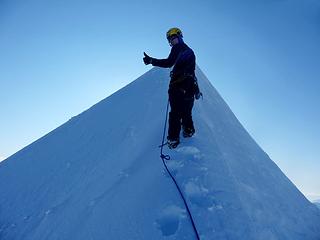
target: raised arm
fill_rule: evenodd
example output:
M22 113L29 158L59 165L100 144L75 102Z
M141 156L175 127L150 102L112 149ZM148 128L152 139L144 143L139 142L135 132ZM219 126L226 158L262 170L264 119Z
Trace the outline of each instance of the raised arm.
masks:
M155 66L166 68L169 68L173 66L174 65L179 54L179 50L178 46L173 46L169 55L167 59L160 59L152 58L151 63L154 67Z

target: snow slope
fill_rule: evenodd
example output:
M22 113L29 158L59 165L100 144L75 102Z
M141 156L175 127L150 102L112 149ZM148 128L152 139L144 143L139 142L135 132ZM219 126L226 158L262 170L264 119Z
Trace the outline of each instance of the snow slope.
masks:
M109 239L196 239L183 204L174 185L164 170L160 159L158 146L161 141L167 98L168 70L154 68L135 81L92 107L12 156L0 164L0 240L8 240ZM181 145L175 150L164 149L172 157L168 165L183 190L202 239L268 239L312 240L320 239L320 210L307 200L249 135L241 125L226 104L201 71L197 68L197 74L201 88L205 99L195 102L194 115L196 134L193 138L183 140Z

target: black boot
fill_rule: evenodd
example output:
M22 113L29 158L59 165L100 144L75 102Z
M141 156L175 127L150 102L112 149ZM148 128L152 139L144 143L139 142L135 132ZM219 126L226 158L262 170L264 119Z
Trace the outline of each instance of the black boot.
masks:
M184 138L188 138L193 136L195 132L195 129L193 128L183 128L183 136Z
M169 139L168 137L167 142L168 146L171 150L172 149L176 148L179 144L180 143L179 139Z

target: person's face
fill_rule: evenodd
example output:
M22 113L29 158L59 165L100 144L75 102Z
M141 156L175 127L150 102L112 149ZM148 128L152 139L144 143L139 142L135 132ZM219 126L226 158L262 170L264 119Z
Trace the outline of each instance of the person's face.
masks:
M175 44L179 43L179 40L177 36L173 36L169 39L168 39L170 46L174 46Z

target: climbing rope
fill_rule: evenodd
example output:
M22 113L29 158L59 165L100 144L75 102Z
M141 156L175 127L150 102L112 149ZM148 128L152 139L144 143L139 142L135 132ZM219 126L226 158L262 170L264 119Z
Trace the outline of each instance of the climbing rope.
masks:
M167 144L165 142L164 144L166 128L168 116L169 102L169 100L168 99L166 110L166 114L164 127L163 131L162 144L159 146L161 150L160 151L160 157L162 160L162 162L167 172L170 176L174 183L183 201L186 209L188 213L193 229L195 233L196 237L197 240L200 240L200 238L197 230L193 219L191 213L184 196L177 182L169 170L165 161L166 160L170 160L170 156L168 155L163 154L163 146Z

